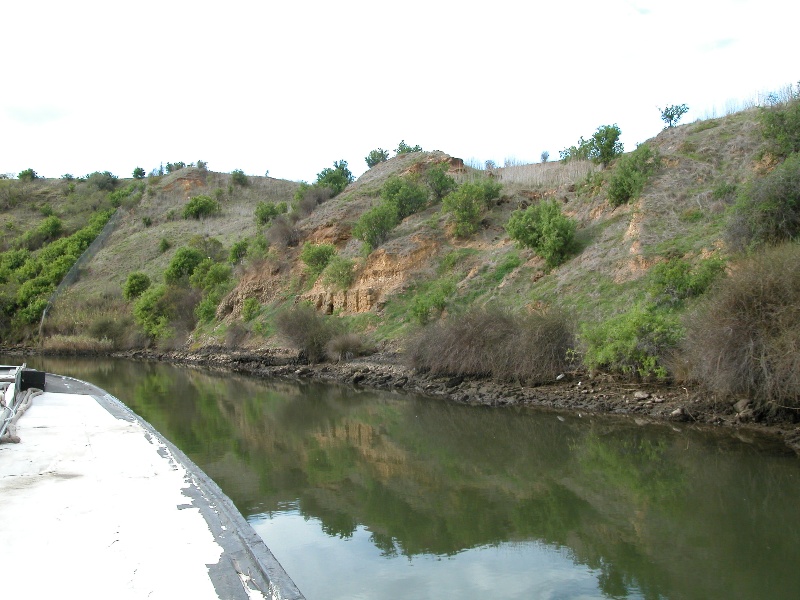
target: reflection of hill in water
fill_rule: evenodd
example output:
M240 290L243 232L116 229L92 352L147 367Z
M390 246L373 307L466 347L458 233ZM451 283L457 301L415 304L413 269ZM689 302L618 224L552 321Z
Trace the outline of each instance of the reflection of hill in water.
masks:
M370 529L374 543L386 554L453 554L469 548L512 541L537 541L567 549L575 561L599 570L602 589L614 598L637 586L645 597L759 597L767 573L776 597L800 582L793 566L800 557L798 522L794 501L800 488L797 459L760 454L724 434L673 431L667 426L641 428L624 421L567 417L563 422L551 414L457 406L434 400L355 391L332 386L265 381L150 364L109 361L63 361L41 358L43 368L92 381L124 401L182 449L216 481L245 514L267 513L295 503L305 516L318 518L328 534L349 537L360 524Z

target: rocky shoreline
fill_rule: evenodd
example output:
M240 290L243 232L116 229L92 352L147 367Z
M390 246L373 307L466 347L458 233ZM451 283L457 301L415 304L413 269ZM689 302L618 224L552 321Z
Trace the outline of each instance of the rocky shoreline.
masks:
M294 353L284 350L257 352L234 352L221 348L208 348L194 352L137 350L113 354L119 358L159 361L241 373L254 376L339 383L379 390L390 390L426 395L464 404L490 406L527 406L579 414L603 414L632 419L639 425L661 422L682 423L686 425L720 426L760 432L778 438L800 457L800 426L789 418L755 414L747 399L733 402L715 398L695 388L680 385L644 384L623 381L607 376L590 377L585 373L566 373L554 384L532 387L482 378L435 376L406 367L397 353L388 351L337 363L303 364Z
M234 351L221 347L208 347L193 351L132 350L112 353L110 357L134 360L163 362L260 377L327 382L380 390L419 394L463 404L494 407L525 406L577 414L609 415L633 420L636 424L667 423L682 426L722 427L760 433L777 439L800 457L800 423L790 415L757 414L746 399L735 401L716 398L695 387L671 384L637 383L603 375L593 377L585 373L566 373L555 383L535 387L477 377L430 375L405 366L399 353L389 350L345 361L308 364L298 358L297 353L283 349L271 349L255 351ZM16 348L1 349L6 354L40 354L40 349Z

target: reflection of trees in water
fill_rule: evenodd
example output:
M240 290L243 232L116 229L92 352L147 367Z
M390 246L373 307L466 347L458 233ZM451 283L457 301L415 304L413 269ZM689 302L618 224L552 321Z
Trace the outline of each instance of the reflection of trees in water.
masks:
M636 427L628 421L564 417L518 409L492 409L460 406L436 400L351 390L345 387L272 381L129 361L83 361L38 357L48 366L38 367L93 382L126 402L208 472L244 512L271 512L298 500L302 515L319 519L328 535L347 538L362 524L383 555L454 554L464 549L513 541L537 541L566 550L573 560L597 570L600 587L608 597L624 597L635 588L645 597L759 596L757 583L769 572L773 598L800 581L792 566L800 560L800 535L794 502L800 485L796 459L770 458L726 437L686 432L677 434L667 427Z

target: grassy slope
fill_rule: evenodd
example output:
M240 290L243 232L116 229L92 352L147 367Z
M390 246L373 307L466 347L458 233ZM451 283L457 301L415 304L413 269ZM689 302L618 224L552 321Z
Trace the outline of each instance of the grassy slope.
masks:
M580 321L597 322L628 306L644 294L642 279L653 264L675 254L691 260L725 252L721 238L727 208L735 195L718 193L726 185L739 184L752 176L761 144L753 110L719 119L684 125L664 132L649 142L660 151L665 163L638 200L615 209L607 203L603 186L593 190L586 184L592 165L550 163L497 169L496 175L504 185L502 198L485 216L482 229L470 239L454 239L439 204L406 219L392 234L392 238L368 259L361 256L360 242L350 237L350 228L361 213L378 202L381 184L392 174L416 171L415 163L447 159L442 153L411 154L391 159L366 172L356 183L297 223L305 240L334 242L340 254L356 259L361 266L355 287L378 287L382 299L371 313L347 316L353 325L372 331L378 340L398 337L414 322L408 311L415 297L451 283L456 291L447 298L450 310L467 304L493 302L531 309L554 304L574 311ZM65 333L87 330L100 315L122 318L131 308L121 299L120 288L129 272L142 270L158 283L175 250L195 235L216 237L226 249L242 238L258 235L252 212L259 200L289 201L298 184L254 176L247 187L230 186L228 175L186 169L148 182L147 190L72 288L58 301L50 330ZM567 262L550 273L531 251L517 249L502 229L512 210L541 198L556 198L562 205L562 211L579 221L577 253ZM239 270L241 281L228 303L233 316L217 327L205 327L198 341L223 342L226 328L239 315L242 301L250 295L264 302L279 297L289 302L312 289L298 258L299 248L275 249L268 264L255 263ZM32 182L35 200L3 211L0 232L33 226L43 218L37 208L46 202L74 228L87 214L73 209L63 193L64 181ZM223 215L198 221L181 219L181 209L190 196L213 193L222 189ZM246 343L254 347L264 345L274 304L245 326L250 333ZM460 182L482 174L467 167L455 175ZM395 266L395 271L378 269L378 258ZM158 248L163 237L172 247L162 254Z

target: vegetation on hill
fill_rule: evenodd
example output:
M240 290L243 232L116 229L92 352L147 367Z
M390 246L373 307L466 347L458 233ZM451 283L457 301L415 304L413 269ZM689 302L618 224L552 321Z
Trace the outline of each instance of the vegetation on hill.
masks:
M115 207L125 215L74 284L58 298L42 329L43 343L52 349L197 348L209 345L257 349L292 347L308 361L348 359L382 343L401 350L416 368L444 375L486 376L540 385L567 371L603 373L626 378L698 382L717 394L757 398L760 412L800 408L800 318L800 288L794 284L800 252L800 87L777 101L720 118L677 125L686 107L678 104L661 111L666 126L659 135L624 154L618 125L600 126L593 136L563 150L559 162L477 169L447 155L400 142L393 157L380 147L366 155L370 169L355 181L343 159L322 170L312 184L209 171L206 164L169 163L145 176L140 166L129 181L100 171L80 179L43 180L30 168L15 179L0 180L0 294L4 340L33 343L45 300Z

